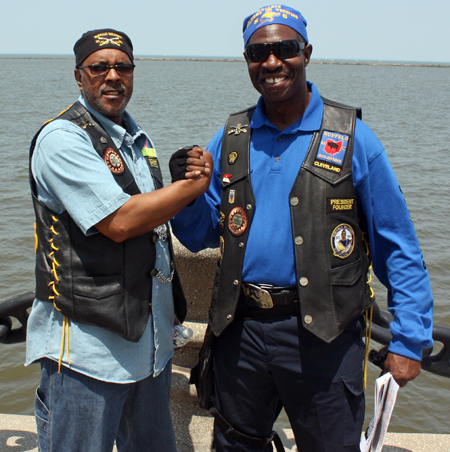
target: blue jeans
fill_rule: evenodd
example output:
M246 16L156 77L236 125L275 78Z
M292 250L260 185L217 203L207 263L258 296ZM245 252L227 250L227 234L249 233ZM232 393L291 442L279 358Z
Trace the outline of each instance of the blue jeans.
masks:
M115 441L119 452L176 452L176 445L169 408L171 377L171 360L166 366L165 370L157 377L150 376L143 380L128 384L118 384L99 381L63 366L58 375L57 362L44 358L41 363L42 371L41 381L36 393L35 410L40 452L111 452Z

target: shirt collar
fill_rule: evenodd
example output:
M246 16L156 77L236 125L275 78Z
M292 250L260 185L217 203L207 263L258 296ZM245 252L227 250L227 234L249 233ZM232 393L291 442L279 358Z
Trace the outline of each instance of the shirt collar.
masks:
M287 128L281 133L295 133L299 131L308 132L319 130L321 126L323 113L323 102L318 91L313 83L307 82L308 86L311 91L311 98L307 108L303 115L298 121ZM251 121L250 127L254 129L265 126L277 129L267 118L263 110L264 104L262 95L258 101L253 117Z
M79 101L99 122L112 139L116 147L120 148L124 142L128 145L132 145L139 136L144 135L147 139L147 137L143 131L129 114L125 110L122 124L126 127L118 125L96 110L88 103L82 95L79 96Z

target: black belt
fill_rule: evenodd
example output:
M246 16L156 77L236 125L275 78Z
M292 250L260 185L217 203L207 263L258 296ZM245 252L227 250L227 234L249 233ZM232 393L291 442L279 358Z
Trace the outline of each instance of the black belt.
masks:
M267 285L259 285L247 283L242 283L242 293L236 313L237 318L245 317L259 319L279 317L299 314L299 300L297 287L275 287Z

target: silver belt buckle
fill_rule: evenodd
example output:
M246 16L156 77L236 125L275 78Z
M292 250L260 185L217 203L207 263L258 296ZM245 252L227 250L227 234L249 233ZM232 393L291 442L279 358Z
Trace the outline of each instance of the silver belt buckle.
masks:
M254 301L257 307L264 309L270 309L274 307L273 301L269 292L262 287L253 284L245 283L243 285L244 294L253 301ZM270 285L265 287L270 288Z

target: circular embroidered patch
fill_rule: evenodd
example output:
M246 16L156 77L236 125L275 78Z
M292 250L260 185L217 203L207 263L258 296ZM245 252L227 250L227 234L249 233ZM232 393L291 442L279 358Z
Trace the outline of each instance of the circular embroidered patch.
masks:
M230 211L228 218L228 226L230 230L233 235L238 236L244 233L247 228L248 224L248 217L246 211L241 207L235 207Z
M122 159L118 152L111 148L107 148L104 153L103 159L108 167L112 173L117 175L121 174L125 171L125 167Z
M351 226L347 224L341 224L336 227L332 233L331 240L331 244L333 251L334 256L338 257L342 259L346 258L351 255L354 249L355 235L353 230Z

